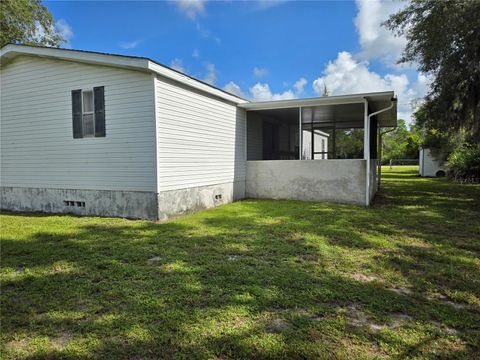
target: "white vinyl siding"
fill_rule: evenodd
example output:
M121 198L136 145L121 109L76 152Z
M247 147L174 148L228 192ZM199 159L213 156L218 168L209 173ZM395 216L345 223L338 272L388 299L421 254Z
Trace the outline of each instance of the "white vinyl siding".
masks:
M148 191L156 191L155 127L153 78L150 74L131 70L35 57L17 57L12 63L2 65L1 76L1 186L44 188ZM97 86L105 86L106 137L73 138L71 90L92 89Z
M158 191L165 191L212 185L245 181L245 140L246 122L245 111L236 107L236 105L192 89L188 89L178 83L162 78L156 78L157 151L158 185Z

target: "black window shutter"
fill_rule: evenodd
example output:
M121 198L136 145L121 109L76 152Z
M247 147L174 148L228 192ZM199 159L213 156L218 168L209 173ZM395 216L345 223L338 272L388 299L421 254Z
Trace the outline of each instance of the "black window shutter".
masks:
M94 87L94 100L95 122L95 137L106 137L105 120L105 111L104 90L104 86L100 87Z
M81 90L72 90L72 116L73 134L73 138L83 138L82 115L82 103L81 98L82 94Z

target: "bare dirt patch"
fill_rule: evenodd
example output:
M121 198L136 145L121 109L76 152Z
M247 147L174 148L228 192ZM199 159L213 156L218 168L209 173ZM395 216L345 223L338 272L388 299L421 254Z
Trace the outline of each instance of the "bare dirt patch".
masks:
M49 338L49 346L52 350L61 351L65 349L72 337L70 333L65 332L60 335L61 336Z
M400 287L396 288L391 288L387 289L399 295L405 296L412 295L413 293L411 289L403 287Z
M443 304L448 305L458 310L461 309L468 309L470 305L458 303L448 300L446 301L442 301Z
M6 343L6 348L11 351L20 352L25 351L28 349L29 345L29 341L26 339L21 339L19 340L12 340Z
M363 283L367 283L374 282L382 283L385 281L381 278L373 275L367 275L360 273L356 272L351 274L350 273L350 277L355 280Z
M389 326L390 329L393 329L398 328L403 326L413 318L407 314L403 313L394 313L390 315L391 320Z
M468 304L464 304L452 301L448 299L448 297L440 293L432 293L434 294L429 294L425 296L426 299L432 301L437 301L441 303L442 304L450 306L458 310L469 309L471 308Z
M273 333L278 333L283 331L289 328L290 324L285 320L280 318L276 318L266 322L265 326L267 331Z
M441 331L446 334L451 336L455 336L459 335L459 331L453 328L447 326L438 322L433 322L431 323Z
M377 332L386 328L386 326L375 322L356 304L352 304L345 308L340 308L337 312L345 313L346 319L348 324L353 327L358 328L366 328L372 332Z
M151 264L157 263L162 260L160 256L155 256L147 260L148 263Z

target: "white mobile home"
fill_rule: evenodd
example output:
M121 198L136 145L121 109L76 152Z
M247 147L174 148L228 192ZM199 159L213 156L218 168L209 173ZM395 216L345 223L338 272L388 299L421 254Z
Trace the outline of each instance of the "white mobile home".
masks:
M380 127L396 125L396 104L393 92L388 92L269 102L250 102L145 58L63 49L8 45L1 49L0 106L0 161L1 209L20 211L37 211L137 218L160 219L248 197L284 199L324 200L368 205L376 190L377 136ZM363 149L354 153L338 145L342 136L358 135L362 131Z

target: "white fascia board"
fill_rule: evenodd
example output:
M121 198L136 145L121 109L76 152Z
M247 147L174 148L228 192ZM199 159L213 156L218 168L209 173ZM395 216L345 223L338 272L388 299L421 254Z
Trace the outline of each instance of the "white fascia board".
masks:
M261 102L251 102L237 105L247 110L265 110L289 108L328 105L336 105L360 103L364 103L364 98L369 98L370 101L374 101L377 99L392 97L394 92L389 91L387 92L382 92L358 94L344 95L312 98L306 99L298 99L284 100Z
M221 98L234 103L237 104L247 103L248 101L230 94L193 78L182 73L170 69L152 61L149 61L148 68L155 73L159 75L178 82L185 85L210 94Z

